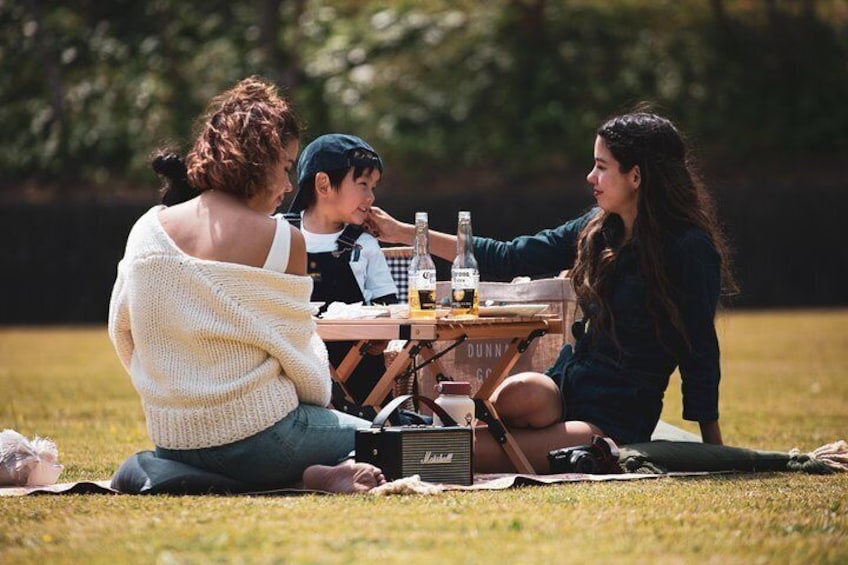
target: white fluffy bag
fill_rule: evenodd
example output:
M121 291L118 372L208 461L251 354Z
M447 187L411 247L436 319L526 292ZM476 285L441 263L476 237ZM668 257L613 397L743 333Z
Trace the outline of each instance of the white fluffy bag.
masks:
M55 443L45 438L37 437L31 442L21 434L11 429L5 429L0 434L0 486L43 486L55 484L64 466L58 463L58 449Z

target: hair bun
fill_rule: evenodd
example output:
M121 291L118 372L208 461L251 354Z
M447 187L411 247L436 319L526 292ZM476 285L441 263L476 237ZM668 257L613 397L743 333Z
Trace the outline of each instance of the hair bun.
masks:
M180 156L175 153L164 153L155 157L152 163L152 167L155 172L171 180L181 181L187 178L187 169L184 161Z
M152 161L151 166L154 171L163 178L163 186L161 192L161 199L162 203L169 206L181 203L197 196L200 192L189 184L186 164L182 157L172 152L165 152L155 156Z

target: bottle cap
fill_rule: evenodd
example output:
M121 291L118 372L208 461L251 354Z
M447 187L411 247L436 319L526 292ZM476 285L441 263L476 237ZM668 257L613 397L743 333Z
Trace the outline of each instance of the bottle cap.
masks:
M416 223L420 221L427 222L428 222L428 213L426 212L416 212L415 215L415 221Z
M471 396L471 385L469 382L459 381L444 381L437 384L435 388L437 392L443 394L460 395Z
M471 214L470 211L459 211L458 216L459 221L465 220L469 220L469 222L471 218Z

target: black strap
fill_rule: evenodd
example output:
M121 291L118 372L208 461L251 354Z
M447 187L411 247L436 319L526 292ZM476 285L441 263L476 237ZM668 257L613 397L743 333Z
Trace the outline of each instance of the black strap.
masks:
M361 245L356 243L358 239L364 231L364 227L353 224L347 224L336 240L336 251L332 253L334 257L338 257L348 251L361 249ZM282 214L286 221L300 230L302 226L302 218L300 213L287 212Z
M498 444L502 445L506 443L506 430L504 426L488 409L483 399L479 399L475 398L475 416L480 420L487 424L488 429L490 433L494 438Z
M375 408L371 406L358 404L350 399L349 394L344 385L336 381L332 381L332 405L336 410L368 420L375 418L377 413Z
M524 353L530 345L536 338L544 336L548 331L545 329L536 329L531 332L530 335L520 341L519 342L517 348L519 353Z
M282 214L284 219L290 224L295 227L299 229L301 228L302 219L300 213L286 212Z
M457 426L455 420L440 406L431 399L427 397L415 395L401 395L394 399L381 410L374 419L371 427L382 429L391 415L405 402L410 399L418 402L422 402L438 415L444 426Z
M336 251L332 254L337 257L348 251L355 249L361 249L360 245L355 243L365 230L360 226L352 224L347 224L342 232L338 237L336 241Z

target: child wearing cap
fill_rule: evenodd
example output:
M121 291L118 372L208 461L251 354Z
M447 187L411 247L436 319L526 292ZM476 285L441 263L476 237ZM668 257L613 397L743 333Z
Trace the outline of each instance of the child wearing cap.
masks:
M301 231L306 242L308 272L314 283L311 300L328 304L335 301L370 304L394 304L398 302L397 289L378 241L360 227L366 220L374 200L374 191L381 180L383 165L377 152L361 138L351 135L334 133L318 137L304 149L298 161L298 188L287 217L299 214ZM370 351L344 385L356 405L362 403L386 369L381 352ZM327 346L331 363L337 367L355 342L328 342Z

